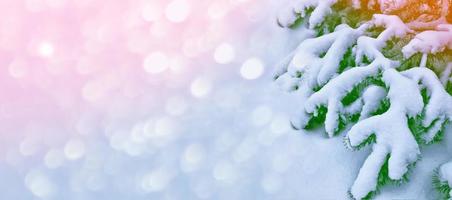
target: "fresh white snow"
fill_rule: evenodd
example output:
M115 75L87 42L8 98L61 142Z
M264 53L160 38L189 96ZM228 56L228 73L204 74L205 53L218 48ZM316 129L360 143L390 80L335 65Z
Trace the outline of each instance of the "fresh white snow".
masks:
M408 125L408 119L423 115L422 126L429 127L422 137L426 143L430 143L443 127L443 123L447 120L451 120L452 112L452 98L445 90L442 83L430 69L425 68L425 62L428 54L432 54L452 48L451 25L439 25L436 30L418 33L403 49L403 54L407 58L419 52L424 54L424 63L407 71L399 72L395 69L400 64L387 58L380 52L387 42L394 37L400 38L416 33L398 17L393 15L375 14L372 20L355 29L342 25L338 26L334 32L315 38L305 39L281 64L277 73L277 82L290 90L298 90L294 93L300 94L302 101L301 109L291 122L296 129L304 129L312 115L316 115L319 108L324 105L327 109L325 121L325 130L331 138L338 130L341 115L361 112L359 122L351 127L346 136L346 140L351 147L358 146L368 139L371 135L375 135L376 140L372 147L372 151L363 164L354 183L351 188L351 194L358 199L365 197L369 192L376 190L378 175L388 156L389 177L394 180L400 180L407 172L408 166L417 161L420 155L420 149ZM319 13L331 13L330 7L336 2L330 1L301 1L293 7L294 13L301 13L301 17L309 17L307 27L311 29L323 21L325 15ZM367 78L375 77L378 73L382 73L382 79L389 91L377 86L371 86L364 90L363 95L346 108L340 101L358 84ZM341 74L337 74L339 62L342 58L346 50L352 46L358 66L347 70ZM407 5L408 1L383 1L379 1L383 13L389 13ZM390 109L381 115L371 116L369 115L378 108L380 102L386 98L390 101ZM385 27L384 31L375 38L364 35L365 30L372 26ZM429 99L425 106L421 92L425 87ZM286 22L283 26L290 26L296 18L292 17L289 21L288 18L278 20ZM307 16L301 11L311 8L315 10L311 16ZM363 62L364 55L371 63L367 65ZM316 92L312 89L320 86L323 88ZM361 7L360 3L354 1L355 7Z
M452 162L448 162L448 163L442 165L439 170L439 176L441 180L447 182L448 186L452 188ZM451 197L452 195L452 190L450 193Z

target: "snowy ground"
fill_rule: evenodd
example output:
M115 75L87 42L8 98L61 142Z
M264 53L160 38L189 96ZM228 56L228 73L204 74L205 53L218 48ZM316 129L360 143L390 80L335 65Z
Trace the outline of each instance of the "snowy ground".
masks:
M273 66L299 43L302 33L281 29L275 23L275 15L282 2L269 0L189 1L188 7L181 1L126 1L112 0L107 4L103 1L37 0L15 1L0 1L1 18L0 26L0 106L0 199L65 199L69 200L88 199L346 199L348 190L370 149L353 153L344 147L341 136L326 140L323 133L301 133L290 129L289 119L299 104L296 96L281 91L272 81ZM379 199L432 199L436 195L430 184L433 169L450 159L452 154L452 134L446 134L446 142L422 149L422 158L411 175L411 183L398 187L384 187ZM450 125L446 132L451 132Z

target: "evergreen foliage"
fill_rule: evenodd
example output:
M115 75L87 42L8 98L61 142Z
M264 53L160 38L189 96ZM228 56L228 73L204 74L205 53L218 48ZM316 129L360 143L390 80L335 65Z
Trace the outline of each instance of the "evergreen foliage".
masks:
M347 124L356 124L371 118L384 116L393 107L390 96L377 100L375 108L366 116L361 116L360 110L355 110L356 104L363 110L365 103L363 99L368 88L373 87L383 88L387 94L391 93L391 83L384 79L384 71L389 71L383 67L378 72L366 77L360 81L356 80L352 88L347 90L336 104L340 104L338 110L329 110L331 97L326 101L322 98L313 111L306 109L299 118L291 125L297 129L301 128L309 130L325 124L331 124L332 116L337 113L334 132L331 136L339 135L345 128ZM313 70L308 69L304 71L298 70L291 75L290 68L294 63L285 63L276 75L276 81L291 79L292 90L306 90L308 102L312 101L312 95L318 97L320 93L331 88L325 88L336 83L339 78L351 74L351 69L371 66L377 58L371 57L367 54L357 54L360 38L345 49L336 70L336 74L323 84L306 85L303 81L310 78ZM431 108L430 104L437 104L436 99L433 103L432 90L420 80L414 83L419 87L419 92L424 106L419 112L412 116L407 114L406 124L401 124L407 127L413 138L420 147L430 144L438 143L443 139L445 127L451 119L451 108L447 108L444 115L437 115L430 123L426 123L430 117ZM327 38L339 32L345 24L354 30L358 30L371 20L373 15L378 11L372 7L363 7L359 9L352 8L350 1L340 1L331 5L331 11L324 16L322 21L312 26L316 32L315 39ZM416 37L419 32L409 31L402 36L395 34L386 40L383 47L379 49L384 58L398 64L395 68L401 77L410 72L414 73L412 69L421 67L423 59L425 53L417 52L407 58L403 51ZM353 191L349 192L351 199L371 199L379 193L381 187L388 184L399 185L409 181L409 173L420 157L406 164L407 171L399 178L395 179L391 177L390 167L391 153L388 153L380 168L375 188L362 197L358 196ZM425 66L436 74L436 79L442 76L448 63L452 62L452 50L447 48L442 51L429 53ZM313 25L308 20L316 10L315 6L303 7L305 15L297 14L295 22L289 25L290 28L308 27ZM378 140L376 132L370 134L358 144L351 145L348 134L344 141L346 146L354 150L359 150L365 146L376 144ZM379 26L372 23L363 33L358 33L365 37L378 40L380 36L389 33L384 31L389 27ZM420 15L421 11L415 10L412 15L408 15L401 9L390 11L406 23L413 20L417 20ZM449 199L450 186L434 178L435 187ZM443 100L445 104L451 103L452 86L450 74L449 78L439 90L446 90L449 97ZM439 13L440 8L436 3L431 6L430 14ZM328 54L329 50L316 55L323 61ZM411 8L419 7L418 3L424 3L419 1L414 4L406 5ZM360 2L367 4L368 0ZM285 26L281 22L279 26ZM306 54L311 52L300 52ZM306 67L314 67L310 65Z

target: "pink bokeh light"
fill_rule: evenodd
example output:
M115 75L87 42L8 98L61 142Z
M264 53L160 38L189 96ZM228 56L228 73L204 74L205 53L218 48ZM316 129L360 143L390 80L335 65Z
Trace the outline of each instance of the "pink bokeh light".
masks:
M113 0L109 1L91 0L8 0L0 2L0 12L2 16L0 22L0 89L2 93L0 100L1 109L0 118L3 125L2 138L6 147L13 138L20 140L29 134L25 129L35 126L56 123L64 127L62 134L72 134L79 119L85 112L112 117L124 117L131 113L142 115L147 112L157 112L173 94L175 90L184 91L181 95L185 98L200 98L212 89L212 80L217 76L205 69L215 68L220 71L235 59L246 59L240 56L238 40L252 22L263 18L263 13L258 12L261 6L257 0L224 0L212 1L190 0L147 0L131 1ZM227 63L215 59L215 49L223 44L229 45L226 51L218 51L216 56L229 56Z

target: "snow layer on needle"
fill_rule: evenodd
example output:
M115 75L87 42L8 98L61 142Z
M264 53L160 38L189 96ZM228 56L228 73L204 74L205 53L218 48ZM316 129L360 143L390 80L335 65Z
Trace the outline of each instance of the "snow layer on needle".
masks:
M436 121L434 121L430 128L427 131L422 137L422 138L426 144L432 143L437 135L440 133L443 128L443 126L446 121L446 117L442 116L439 116Z
M291 62L288 66L287 72L292 76L302 75L307 82L307 86L306 90L311 90L314 86L322 85L329 81L332 77L336 75L340 62L348 48L353 45L360 33L356 30L346 25L338 26L335 32L316 38L308 39L302 42L297 49ZM320 56L325 53L323 57Z
M441 131L443 125L448 119L451 120L452 118L452 97L445 90L441 82L437 78L433 71L427 68L416 67L406 71L402 72L403 75L411 79L415 82L417 82L427 89L429 97L429 101L424 110L425 115L422 124L425 128L431 126L425 135L423 135L423 138L426 143L432 142L437 134Z
M278 77L278 79L276 79L276 83L279 87L280 88L284 90L284 91L288 91L288 92L296 90L301 81L299 78L295 78L290 76L289 74L285 73Z
M449 62L444 70L441 75L440 80L443 85L446 86L450 78L452 81L452 62Z
M452 96L450 96L444 88L441 82L439 81L434 72L427 68L416 67L401 73L405 76L411 79L415 82L419 82L427 88L430 98L428 103L425 108L425 116L423 122L423 126L427 127L436 119L443 117L447 118L452 119Z
M414 32L408 28L405 24L399 17L395 15L391 15L375 14L372 21L374 25L386 28L384 32L379 36L384 42L392 38L390 37L395 37L399 38L403 37L408 33Z
M309 26L311 29L315 27L322 22L326 16L332 12L332 11L331 7L338 1L336 0L311 0L311 3L317 3L316 7L312 13L309 20Z
M442 165L439 170L439 176L441 181L447 182L448 186L452 188L452 161ZM452 196L452 189L450 192L450 196Z
M358 38L356 52L356 63L362 63L363 55L372 60L377 59L384 59L387 67L393 66L394 62L392 62L392 65L390 60L385 58L381 52L381 49L385 46L387 41L394 37L398 38L402 38L408 33L413 32L396 16L392 16L386 15L376 14L373 16L372 25L379 27L383 27L386 29L375 38L364 36Z
M381 101L385 98L387 94L385 89L381 87L377 86L369 86L364 92L362 96L363 106L360 115L359 121L360 121L367 118L371 116L371 114L377 110L380 105Z
M371 116L371 114L377 110L380 106L380 104L385 98L387 94L385 89L384 88L379 86L372 85L367 88L363 91L362 97L360 97L352 103L344 108L344 114L351 115L353 115L357 113L360 113L360 117L358 121L365 119Z
M306 112L302 107L301 111L299 111L292 117L291 122L290 122L293 128L298 130L302 129L308 124L311 117L311 114Z
M293 52L287 56L276 66L276 70L274 73L274 78L278 86L284 90L285 91L293 91L298 84L300 80L292 77L288 74L287 73L287 69L291 62L293 58L294 54L294 52Z
M278 14L277 21L278 25L282 27L288 27L294 24L298 18L298 17L297 13L295 13L293 4L284 9L283 10L283 11Z
M432 54L443 51L446 49L452 49L452 25L448 24L443 24L438 26L436 30L430 31L432 30L422 32L416 35L415 38L410 41L402 50L405 58L408 58L418 52L428 54Z
M394 69L387 69L383 74L383 80L389 87L388 97L391 103L389 110L381 115L377 115L361 121L351 128L347 135L348 140L351 146L357 146L363 143L373 134L376 138L376 142L373 146L373 150L364 163L351 189L351 193L355 198L360 199L364 197L370 192L376 189L378 177L381 168L385 162L388 155L389 155L388 167L389 177L394 180L400 180L407 171L409 165L415 162L420 154L419 147L415 139L407 125L407 117L413 117L421 113L423 106L423 102L422 97L416 84L409 79L403 76Z
M284 89L290 91L299 87L305 93L310 93L314 87L324 84L331 78L336 75L339 64L347 49L353 45L360 33L360 30L352 28L346 25L338 26L335 32L316 38L307 39L302 42L291 55L287 56L279 65L275 75L277 83ZM320 55L325 54L323 57Z
M308 22L309 22L309 28L311 29L315 28L318 24L322 23L325 17L332 12L331 8L338 0L301 0L295 3L294 3L288 7L288 11L282 12L278 17L278 24L284 27L288 27L294 24L299 17L303 18L307 16L307 10L311 8L313 9L312 13L310 14Z
M325 129L329 136L332 137L336 131L339 123L339 113L343 113L343 109L341 101L344 96L349 92L360 82L366 78L378 73L379 68L372 64L365 67L357 67L346 71L339 76L333 79L320 90L310 96L308 100L305 103L305 109L307 113L314 113L320 105L327 105L328 111L325 120Z

